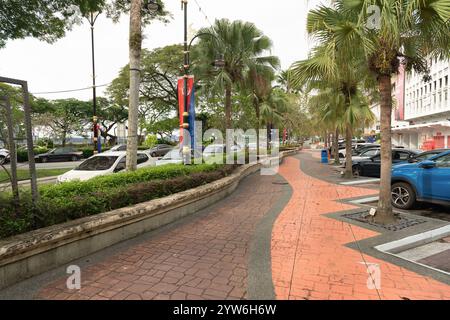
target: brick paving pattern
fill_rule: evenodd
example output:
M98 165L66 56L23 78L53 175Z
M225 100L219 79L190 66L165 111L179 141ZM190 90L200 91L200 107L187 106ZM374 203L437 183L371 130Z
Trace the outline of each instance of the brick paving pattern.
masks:
M192 299L242 299L247 297L247 268L248 250L256 225L281 195L282 185L271 184L276 178L256 174L246 179L234 194L207 209L207 214L200 214L188 222L156 235L149 240L115 255L82 271L82 279L81 290L73 292L66 289L65 278L59 280L40 290L38 297L44 299L173 299L177 300Z
M375 232L323 216L323 214L353 209L351 205L340 203L335 200L375 194L373 190L332 184L307 175L300 170L300 160L291 157L285 160L285 164L280 169L280 173L290 184L293 189L292 198L278 218L272 232L272 273L277 299L444 299L450 299L450 286L384 261L360 253L344 246L345 244L377 235ZM381 289L377 291L367 287L368 275L364 262L378 265L381 272Z
M145 240L120 251L97 263L93 263L82 270L82 288L78 291L66 290L65 277L48 284L39 290L36 298L47 299L217 299L248 299L247 288L249 249L257 225L282 195L282 185L274 183L280 178L254 175L245 180L233 195L204 210L193 217L155 233ZM277 299L450 299L450 286L395 265L360 253L356 250L345 247L345 244L379 235L372 231L324 216L328 213L354 209L351 205L337 202L337 200L377 194L373 189L338 185L308 176L300 170L300 161L316 159L321 155L305 153L299 157L288 157L280 167L280 173L289 183L293 191L291 199L278 217L272 231L271 250L272 276ZM368 289L368 275L365 263L377 264L381 271L381 290ZM311 172L319 172L322 180L321 165L315 165Z

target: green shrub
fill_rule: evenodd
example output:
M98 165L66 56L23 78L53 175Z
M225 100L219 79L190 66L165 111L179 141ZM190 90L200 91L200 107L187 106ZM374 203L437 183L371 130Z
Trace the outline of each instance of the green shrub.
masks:
M152 148L157 144L158 140L156 136L157 135L148 135L145 140L143 144L143 147L146 147L148 149Z
M21 193L21 204L17 210L19 215L15 215L14 206L11 195L4 193L0 197L0 238L6 237L25 232L38 228L52 225L120 208L151 200L169 195L206 184L226 176L232 172L236 166L205 165L193 166L171 165L140 170L130 173L122 173L109 176L101 177L84 182L72 182L49 186L42 186L40 190L41 198L33 215L29 191Z
M26 149L22 148L17 150L17 161L20 162L27 162L28 160L28 152ZM47 148L38 146L34 148L34 154L37 155L45 153L49 151Z
M85 147L87 148L83 148L78 151L81 151L83 155L83 158L87 159L88 158L92 157L94 155L94 151L92 147Z

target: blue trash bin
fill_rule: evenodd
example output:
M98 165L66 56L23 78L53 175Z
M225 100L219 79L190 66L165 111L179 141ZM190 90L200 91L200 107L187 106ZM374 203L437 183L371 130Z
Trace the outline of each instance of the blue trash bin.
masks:
M323 163L328 164L329 160L328 159L328 150L324 149L321 152L321 163Z

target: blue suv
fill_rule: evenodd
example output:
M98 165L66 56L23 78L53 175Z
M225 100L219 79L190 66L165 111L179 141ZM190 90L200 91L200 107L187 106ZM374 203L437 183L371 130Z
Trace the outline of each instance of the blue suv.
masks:
M393 167L392 172L392 202L394 207L401 209L411 209L417 201L421 201L442 204L450 205L450 151L446 151L421 162L416 163L400 164Z

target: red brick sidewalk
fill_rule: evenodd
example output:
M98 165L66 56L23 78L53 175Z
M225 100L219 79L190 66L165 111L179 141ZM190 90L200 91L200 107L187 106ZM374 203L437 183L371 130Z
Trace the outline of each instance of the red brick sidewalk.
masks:
M277 177L253 175L243 182L231 196L206 209L189 220L154 235L149 239L111 256L101 262L82 269L81 280L81 290L66 290L66 276L46 286L39 291L38 298L45 299L146 299L173 299L177 300L192 299L247 299L248 257L250 243L253 237L255 227L281 195L282 185L273 184Z
M280 167L280 173L290 184L293 189L292 198L278 218L272 232L272 271L277 299L450 299L450 286L384 261L366 255L362 256L358 251L345 247L345 244L377 235L375 232L326 217L322 214L352 209L352 206L340 203L335 200L374 194L373 190L337 185L313 178L300 171L300 160L291 157L285 160L284 165ZM378 264L381 272L381 289L377 292L368 288L367 283L369 276L364 262Z

